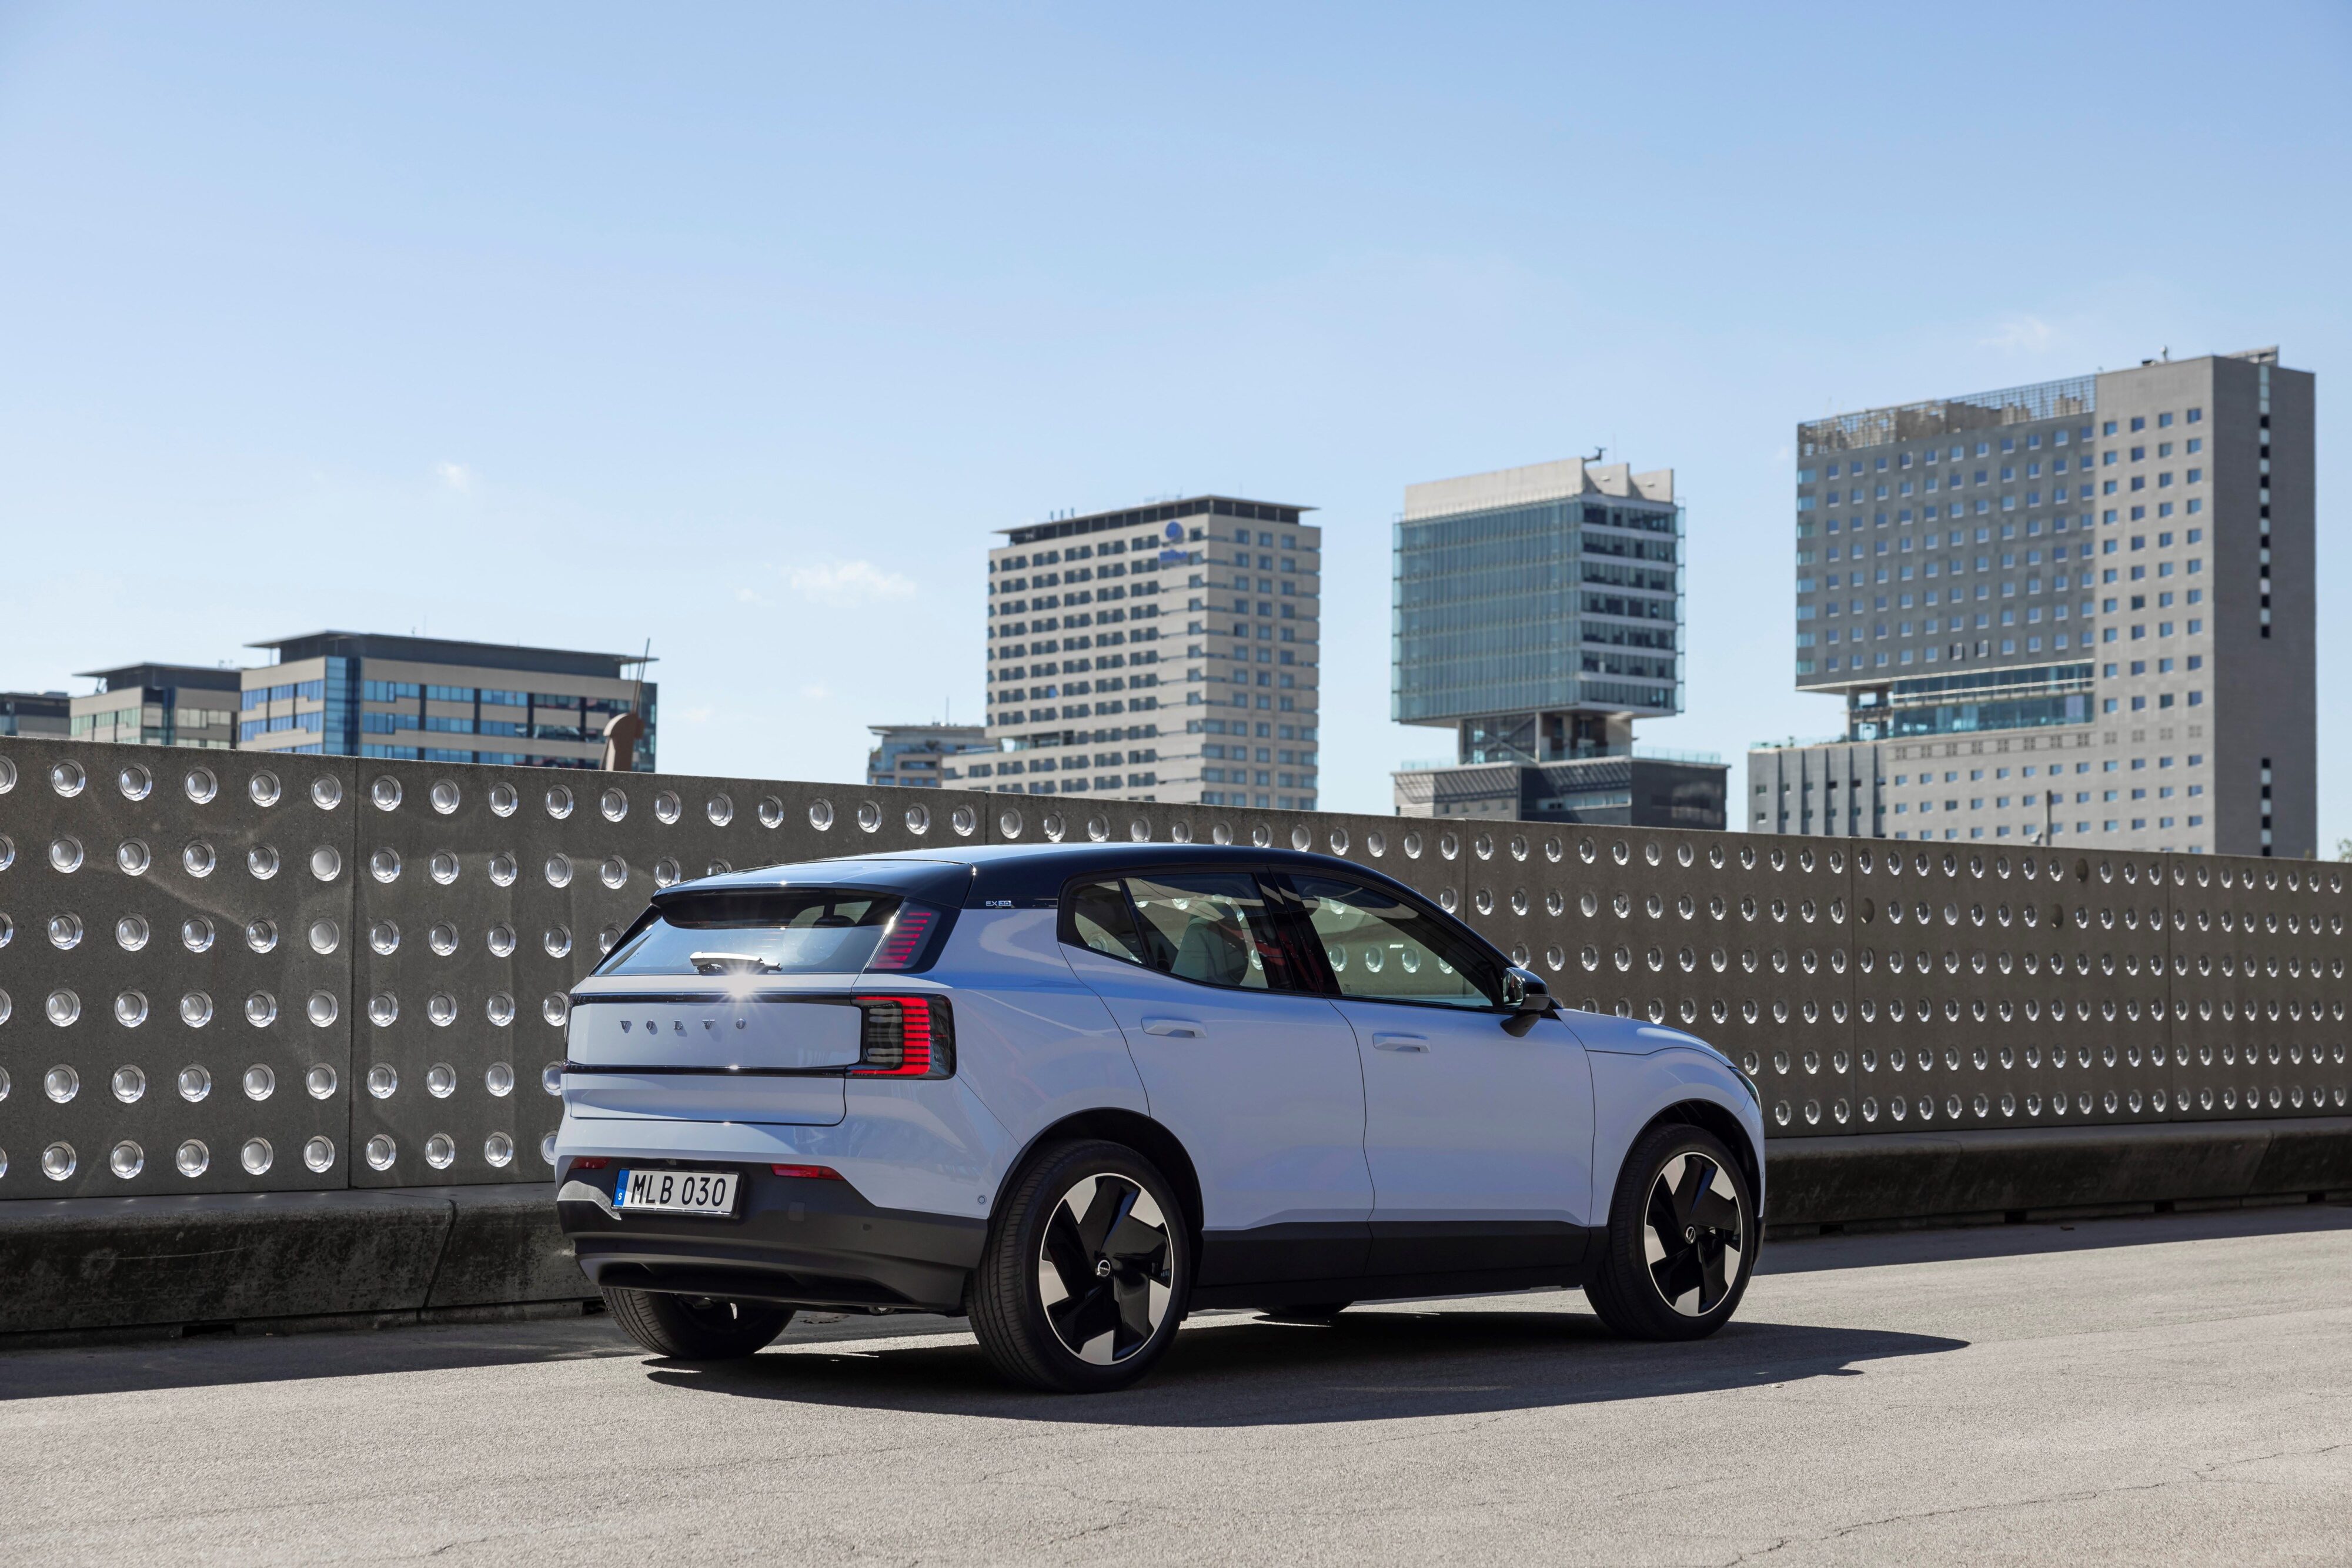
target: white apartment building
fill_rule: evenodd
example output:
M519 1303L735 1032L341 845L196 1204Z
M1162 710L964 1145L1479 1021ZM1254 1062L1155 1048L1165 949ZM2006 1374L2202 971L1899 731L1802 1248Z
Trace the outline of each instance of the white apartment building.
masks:
M1305 810L1316 806L1320 533L1295 506L1207 496L1009 528L989 556L986 734L998 754L955 758L944 771L957 786L1007 792Z

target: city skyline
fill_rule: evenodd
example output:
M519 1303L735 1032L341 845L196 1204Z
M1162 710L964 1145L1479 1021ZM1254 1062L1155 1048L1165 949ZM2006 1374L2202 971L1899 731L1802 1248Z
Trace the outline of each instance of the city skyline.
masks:
M250 629L324 622L587 648L655 643L667 680L663 766L751 775L856 779L876 721L981 714L986 530L1180 493L1305 497L1328 529L1318 805L1386 810L1390 772L1429 742L1386 719L1386 535L1403 484L1579 450L1670 454L1691 507L1686 712L1643 727L1658 745L1732 755L1769 736L1829 734L1843 714L1789 681L1784 517L1794 423L1943 388L2017 386L2189 350L2283 342L2293 363L2326 375L2352 338L2334 289L2352 254L2335 186L2348 149L2341 12L2290 6L2256 38L2203 28L2186 9L2019 14L2016 26L1956 38L1911 17L1714 18L1677 61L1703 110L1655 117L1650 83L1598 77L1559 99L1545 60L1651 47L1655 26L1608 16L1475 20L1448 34L1380 10L1359 16L1338 72L1325 28L1260 18L1255 62L1124 19L1088 37L1031 17L982 27L944 14L912 44L857 17L575 28L558 61L519 20L432 33L383 18L159 19L134 30L86 12L19 12L0 31L0 183L27 239L0 260L14 293L38 300L0 378L12 564L26 601L0 640L0 687L42 691L112 660L234 658ZM1976 166L2099 191L2042 267L2020 224L1931 176L1953 133L1907 112L1920 59L1970 89ZM2240 74L2273 83L2264 116L2194 117L2134 84ZM888 55L901 96L861 103L834 73L793 70L792 93L759 89L781 60ZM2322 713L2320 842L2352 834L2352 735ZM2220 189L2265 217L2262 247L2191 215L2179 193ZM2104 62L2064 94L2013 68L2015 32L2054 58ZM1662 231L1641 245L1580 243L1612 191ZM1124 82L1111 107L1075 117L1056 83ZM2320 405L2316 486L2325 498L2348 474ZM1174 240L1203 211L1241 239L1203 249ZM2315 570L2323 602L2345 570L2322 520ZM2321 624L2320 679L2345 667L2337 629ZM1205 107L1197 120L1147 108L1174 92ZM1066 235L1074 196L1101 220Z

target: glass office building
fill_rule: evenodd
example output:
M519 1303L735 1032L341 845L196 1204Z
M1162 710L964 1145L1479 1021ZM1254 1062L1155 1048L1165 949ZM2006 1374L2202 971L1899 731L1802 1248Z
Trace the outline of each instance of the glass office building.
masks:
M27 693L0 691L0 736L34 736L64 738L70 735L71 701L64 692Z
M230 674L242 679L236 743L239 749L592 769L602 766L604 726L616 715L635 710L646 725L633 759L636 771L655 770L658 687L637 678L648 660L625 655L415 637L330 631L249 644L276 652L277 663Z
M1671 716L1682 707L1682 510L1674 498L1672 470L1633 475L1629 466L1572 460L1411 486L1393 534L1392 717L1399 722L1455 728L1460 761L1551 760L1624 751L1633 717Z
M1570 765L1633 758L1633 724L1682 709L1684 516L1669 469L1634 475L1629 465L1569 460L1410 486L1393 533L1391 716L1398 722L1453 730L1454 761L1410 768L1395 776L1394 803L1404 814L1465 814L1685 826L1721 825L1722 767L1711 759L1671 758L1690 778L1637 779L1623 768L1587 779ZM1501 767L1518 772L1447 775L1445 771Z
M231 668L147 663L80 674L101 684L100 692L69 699L71 738L101 742L163 745L223 749L233 747L240 673Z

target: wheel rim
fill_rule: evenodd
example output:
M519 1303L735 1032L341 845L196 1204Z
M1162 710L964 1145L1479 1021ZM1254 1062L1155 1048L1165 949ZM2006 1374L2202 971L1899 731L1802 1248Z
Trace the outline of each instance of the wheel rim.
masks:
M1737 1190L1722 1166L1703 1154L1686 1153L1669 1159L1653 1183L1643 1237L1649 1276L1661 1299L1678 1314L1703 1317L1720 1305L1740 1276L1745 1237L1744 1216Z
M1079 1177L1059 1198L1045 1227L1036 1270L1039 1300L1055 1334L1071 1354L1089 1364L1113 1364L1137 1353L1153 1338L1166 1317L1172 1292L1173 1251L1162 1211L1150 1194L1133 1180L1115 1173Z

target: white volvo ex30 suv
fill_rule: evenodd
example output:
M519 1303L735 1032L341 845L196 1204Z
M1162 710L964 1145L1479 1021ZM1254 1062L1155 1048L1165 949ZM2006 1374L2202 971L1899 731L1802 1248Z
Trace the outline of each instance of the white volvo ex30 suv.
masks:
M557 1160L561 1223L624 1330L651 1352L692 1360L749 1355L777 1336L797 1308L966 1313L992 1364L1015 1382L1073 1392L1124 1387L1159 1361L1190 1308L1245 1307L1320 1321L1355 1301L1580 1285L1610 1327L1641 1338L1697 1338L1727 1322L1743 1294L1761 1240L1763 1129L1754 1090L1727 1060L1691 1035L1630 1019L1559 1011L1539 980L1420 894L1363 866L1310 854L1209 846L1138 844L988 848L836 859L719 876L665 889L572 998Z

